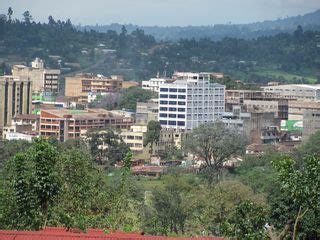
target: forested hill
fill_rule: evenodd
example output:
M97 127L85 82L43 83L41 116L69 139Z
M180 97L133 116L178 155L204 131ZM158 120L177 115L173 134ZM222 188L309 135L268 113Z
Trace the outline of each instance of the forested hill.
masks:
M289 17L282 19L246 24L217 24L209 26L190 26L184 27L174 26L170 27L148 26L141 26L129 24L125 26L129 33L130 32L138 28L144 30L146 34L152 35L158 40L173 41L177 41L182 38L195 39L207 38L207 37L215 40L219 40L225 37L233 37L247 39L256 38L262 36L266 36L275 35L281 33L292 33L298 25L302 26L305 30L320 30L320 10L301 16ZM109 25L81 26L76 26L80 30L94 30L100 32L106 32L110 30L121 32L122 24L111 24Z
M123 74L127 80L142 80L156 76L157 72L171 74L175 71L222 71L234 78L243 80L247 82L258 82L265 83L270 80L297 83L307 82L312 83L320 80L320 32L314 31L307 31L300 26L292 34L286 33L254 39L225 38L218 41L206 38L198 40L192 39L183 39L176 42L157 42L153 36L145 34L143 30L137 29L130 33L124 26L119 33L110 30L106 34L94 31L79 31L72 24L70 20L62 21L49 17L48 23L36 23L32 18L31 13L26 11L22 19L12 19L10 15L4 14L0 15L0 72L9 73L11 64L22 63L26 64L36 57L44 58L47 67L60 68L66 73L74 73L78 71L83 71L108 75L113 74Z

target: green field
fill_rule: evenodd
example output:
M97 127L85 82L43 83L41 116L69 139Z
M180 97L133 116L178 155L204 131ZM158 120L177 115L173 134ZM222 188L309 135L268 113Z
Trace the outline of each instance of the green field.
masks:
M274 80L282 80L282 79L289 82L296 82L302 80L306 80L308 83L313 84L317 82L317 81L316 77L309 76L305 76L289 73L283 71L277 70L272 70L274 69L269 70L265 69L262 69L255 72L254 73L260 76L269 77L274 78Z

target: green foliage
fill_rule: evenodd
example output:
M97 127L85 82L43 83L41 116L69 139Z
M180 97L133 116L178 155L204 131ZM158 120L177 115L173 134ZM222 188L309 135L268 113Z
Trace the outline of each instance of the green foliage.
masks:
M235 129L231 129L226 127L223 122L216 122L204 124L193 130L193 132L189 134L183 144L186 151L191 153L201 158L205 161L202 171L206 176L210 185L213 182L214 178L219 177L224 163L230 159L230 157L243 153L245 144L244 136Z
M129 150L129 148L123 141L117 133L111 128L105 129L95 129L88 131L87 135L87 139L90 147L91 153L94 158L96 162L107 167L113 166L116 162L120 162L126 155Z
M145 90L140 87L129 87L131 88L121 90L120 93L120 99L118 107L118 109L128 109L135 110L137 102L146 102L152 98L158 97L157 96L154 92L147 90Z
M318 131L316 132L310 136L306 143L302 144L298 149L298 156L309 155L320 155L320 131Z
M150 144L150 149L151 155L153 152L153 145L159 141L160 139L161 126L159 122L157 121L153 121L153 120L149 122L147 126L147 131L144 137L144 140L143 145L146 146L149 144Z
M253 203L249 201L245 201L237 206L234 211L224 225L224 231L227 236L237 239L246 239L251 240L255 239L257 240L268 239L266 232L265 225L267 222L267 217L266 219L267 214L266 209Z
M184 158L183 151L175 146L173 145L169 145L171 146L167 146L165 151L160 155L161 159L168 161L173 160L182 160Z
M319 191L320 187L320 180L319 176L320 170L320 162L318 157L312 156L308 156L304 158L302 163L289 157L284 157L280 159L273 161L273 164L278 173L278 178L281 184L281 194L278 195L278 201L274 203L273 208L274 210L273 215L274 217L280 214L286 217L287 220L292 220L292 225L294 223L292 235L294 240L298 237L305 237L309 239L314 239L319 238L320 234L318 227L320 223L319 213L320 209L320 195ZM275 222L280 219L275 218ZM282 206L286 206L283 209Z
M0 167L2 167L8 159L16 154L16 153L25 151L31 145L29 142L21 140L14 141L0 140Z

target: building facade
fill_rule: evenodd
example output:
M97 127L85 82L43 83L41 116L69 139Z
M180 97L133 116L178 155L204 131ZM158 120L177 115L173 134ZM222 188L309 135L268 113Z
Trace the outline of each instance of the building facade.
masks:
M271 93L277 93L281 95L283 97L285 97L289 99L306 100L313 101L319 101L320 99L320 84L288 84L286 85L266 86L262 87L263 91Z
M187 130L192 130L200 125L208 122L212 122L222 117L225 107L225 102L224 98L225 90L225 86L220 84L210 82L210 74L202 73L184 73L179 75L173 83L160 84L159 97L159 113L158 118L161 125L164 129Z
M149 101L145 103L143 102L139 102L137 103L136 112L136 123L142 125L146 125L151 121L157 121L158 119L158 99L150 99Z
M308 140L310 136L318 131L320 131L320 110L306 110L304 111L303 120L303 124L302 141L304 142L308 141Z
M0 79L0 128L7 126L11 126L12 120L17 116L23 114L30 114L32 110L32 82L29 80L21 80L18 78L11 76L1 76Z
M163 78L151 78L150 80L146 81L142 81L142 89L149 90L155 92L159 92L159 88L160 84L164 84L170 80L171 79Z
M70 97L83 97L87 99L89 93L111 93L118 92L122 87L123 81L123 77L114 75L109 78L101 75L85 74L80 74L73 76L69 76L65 78L65 96Z
M59 90L59 86L60 70L50 69L45 69L44 67L44 63L41 59L37 58L31 63L32 65L33 66L29 67L22 65L14 65L12 69L12 74L14 77L18 77L21 79L30 79L32 82L32 91L37 92L44 92L51 93L55 95L57 94Z
M129 146L132 151L141 152L143 151L143 143L144 135L147 131L147 126L143 126L135 125L133 127L132 125L129 131L122 131L120 134L121 137L124 142Z
M131 117L127 117L119 114L115 114L111 112L101 109L74 110L58 109L53 109L51 110L41 110L40 117L40 135L46 137L53 137L62 142L63 142L69 139L73 139L85 136L88 129L102 129L108 127L113 127L119 130L129 130L134 123L134 119Z

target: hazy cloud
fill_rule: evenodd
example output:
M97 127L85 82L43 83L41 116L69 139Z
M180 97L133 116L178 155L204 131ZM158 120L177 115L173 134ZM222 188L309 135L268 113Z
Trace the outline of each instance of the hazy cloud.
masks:
M217 23L245 23L258 21L269 20L302 14L314 11L320 8L320 0L0 0L0 8L2 13L6 13L8 7L11 6L14 11L14 15L19 18L25 10L29 10L36 21L47 21L48 16L51 15L56 19L65 19L70 18L74 24L92 24L105 24L117 22L120 23L130 23L142 25L211 25Z

